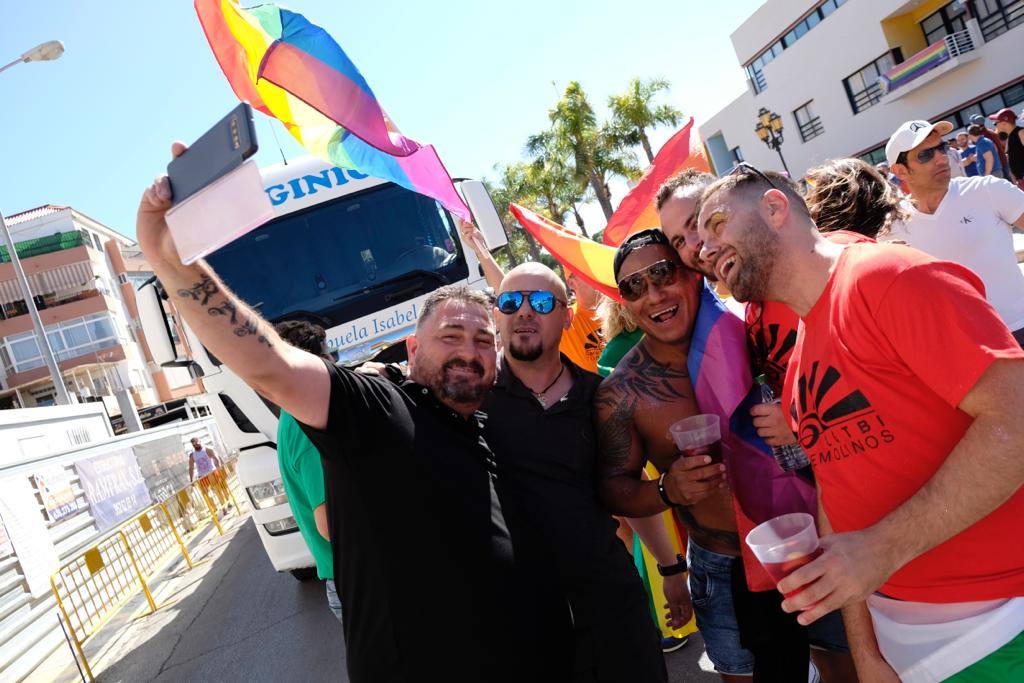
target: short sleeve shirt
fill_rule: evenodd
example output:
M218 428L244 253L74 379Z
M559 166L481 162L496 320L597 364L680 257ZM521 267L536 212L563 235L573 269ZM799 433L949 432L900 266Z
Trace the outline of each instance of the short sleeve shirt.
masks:
M906 246L865 244L848 246L840 257L820 298L803 320L788 371L784 401L796 418L800 443L809 455L828 518L836 532L859 530L875 524L918 491L942 465L973 421L957 407L995 359L1024 359L1024 353L983 296L979 278L958 264L937 261ZM1024 516L1024 492L1022 488L1000 507L964 531L908 563L889 578L880 591L897 599L927 602L964 602L1024 595L1024 543L1020 543L1020 521Z
M964 172L966 176L971 177L977 176L978 174L977 157L975 160L963 167ZM966 159L976 154L976 147L973 145L968 145L966 148L960 151L961 159Z
M990 171L992 173L997 173L1001 171L1002 163L998 151L995 145L985 137L979 137L975 143L976 153L976 161L978 173L983 173L985 168L985 153L991 154L993 164Z
M279 416L277 439L277 448L279 467L284 488L299 530L315 561L319 579L334 579L331 543L322 536L316 526L313 510L325 502L324 474L319 452L291 415L282 410Z
M570 328L564 332L560 345L560 352L564 354L577 366L592 373L597 373L597 364L604 347L604 341L601 331L601 322L594 311L575 303L571 307L573 311L573 316Z
M951 179L947 193L933 215L920 212L909 202L904 202L903 207L910 216L907 220L894 222L892 236L936 258L959 263L974 271L983 281L986 296L1008 327L1014 331L1024 328L1024 277L1016 260L1013 243L1012 224L1024 214L1024 191L1005 180L991 176Z
M383 377L364 376L327 363L331 383L328 422L324 430L302 427L324 457L336 584L345 610L344 626L349 677L353 682L526 680L537 677L536 644L529 626L534 613L533 597L516 566L511 541L495 490L495 462L483 437L484 417L480 412L466 420L436 399L428 388L409 381L398 387Z

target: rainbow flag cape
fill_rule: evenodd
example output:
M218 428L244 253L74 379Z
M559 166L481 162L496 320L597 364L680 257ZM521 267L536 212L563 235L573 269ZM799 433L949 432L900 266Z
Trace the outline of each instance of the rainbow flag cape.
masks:
M710 173L710 168L699 136L691 135L694 122L693 117L665 143L655 156L654 160L639 181L622 200L606 226L603 235L604 244L618 247L629 235L644 229L661 226L654 203L657 191L665 181L683 169L691 168Z
M614 277L613 262L616 248L596 242L578 233L573 232L542 216L513 202L508 208L523 227L565 268L575 273L591 286L610 297L620 300Z
M776 516L792 512L806 512L817 516L817 499L814 484L799 474L785 472L777 466L770 447L758 437L749 412L751 406L760 400L760 394L752 380L744 321L728 310L722 301L705 283L692 337L688 367L699 407L703 413L715 413L723 418L722 451L733 498L748 584L752 591L774 590L775 583L761 566L743 540L752 527Z
M267 115L278 119L305 149L329 163L387 180L436 200L463 219L471 220L471 213L459 195L434 148L404 137L384 112L363 76L330 34L298 14L269 3L243 10L235 0L195 0L195 8L213 53L237 97Z

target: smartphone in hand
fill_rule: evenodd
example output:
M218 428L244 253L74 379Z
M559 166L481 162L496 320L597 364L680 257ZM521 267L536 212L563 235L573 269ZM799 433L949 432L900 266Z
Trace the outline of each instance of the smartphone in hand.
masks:
M258 150L252 110L249 104L242 102L190 146L185 153L171 161L167 168L172 192L172 205L178 204L238 167Z

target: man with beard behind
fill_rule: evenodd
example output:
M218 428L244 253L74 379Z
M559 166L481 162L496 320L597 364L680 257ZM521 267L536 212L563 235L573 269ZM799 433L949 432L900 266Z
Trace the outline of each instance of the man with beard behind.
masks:
M485 435L498 463L498 491L519 562L534 574L552 575L572 610L575 635L575 661L572 681L579 683L660 683L668 678L643 587L626 549L616 536L614 521L598 500L595 469L597 457L593 420L593 398L601 379L577 366L559 350L564 331L570 326L571 309L566 304L566 287L552 270L540 263L526 263L511 270L502 280L496 300L496 318L504 349L498 363L497 382L482 406L489 416ZM666 579L666 591L674 623L680 626L689 619L688 605L680 605L677 595L688 601L682 572Z

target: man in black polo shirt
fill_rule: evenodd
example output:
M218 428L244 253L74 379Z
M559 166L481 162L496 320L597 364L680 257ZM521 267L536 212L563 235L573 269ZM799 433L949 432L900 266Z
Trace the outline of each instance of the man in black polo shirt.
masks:
M441 288L423 306L415 336L409 340L413 380L397 387L383 378L358 376L283 342L259 315L229 291L205 262L182 265L163 216L171 205L170 183L163 175L147 189L138 207L137 232L141 247L179 311L206 348L259 393L302 423L328 463L327 499L336 575L346 609L344 621L349 679L356 683L381 683L443 680L456 682L565 680L554 656L571 651L563 642L547 642L550 630L536 606L538 592L516 566L508 531L494 489L493 459L482 437L483 425L476 411L493 380L496 354L494 329L487 298L462 288ZM185 147L177 142L171 152L180 156Z
M496 316L503 347L494 388L482 405L489 418L485 433L498 461L498 491L517 553L517 559L553 574L572 609L576 634L574 682L666 681L665 666L642 584L627 551L615 533L615 522L598 501L595 477L596 445L593 422L593 398L601 378L581 369L558 352L562 333L570 324L564 284L548 267L532 262L511 270L501 283L496 302Z

